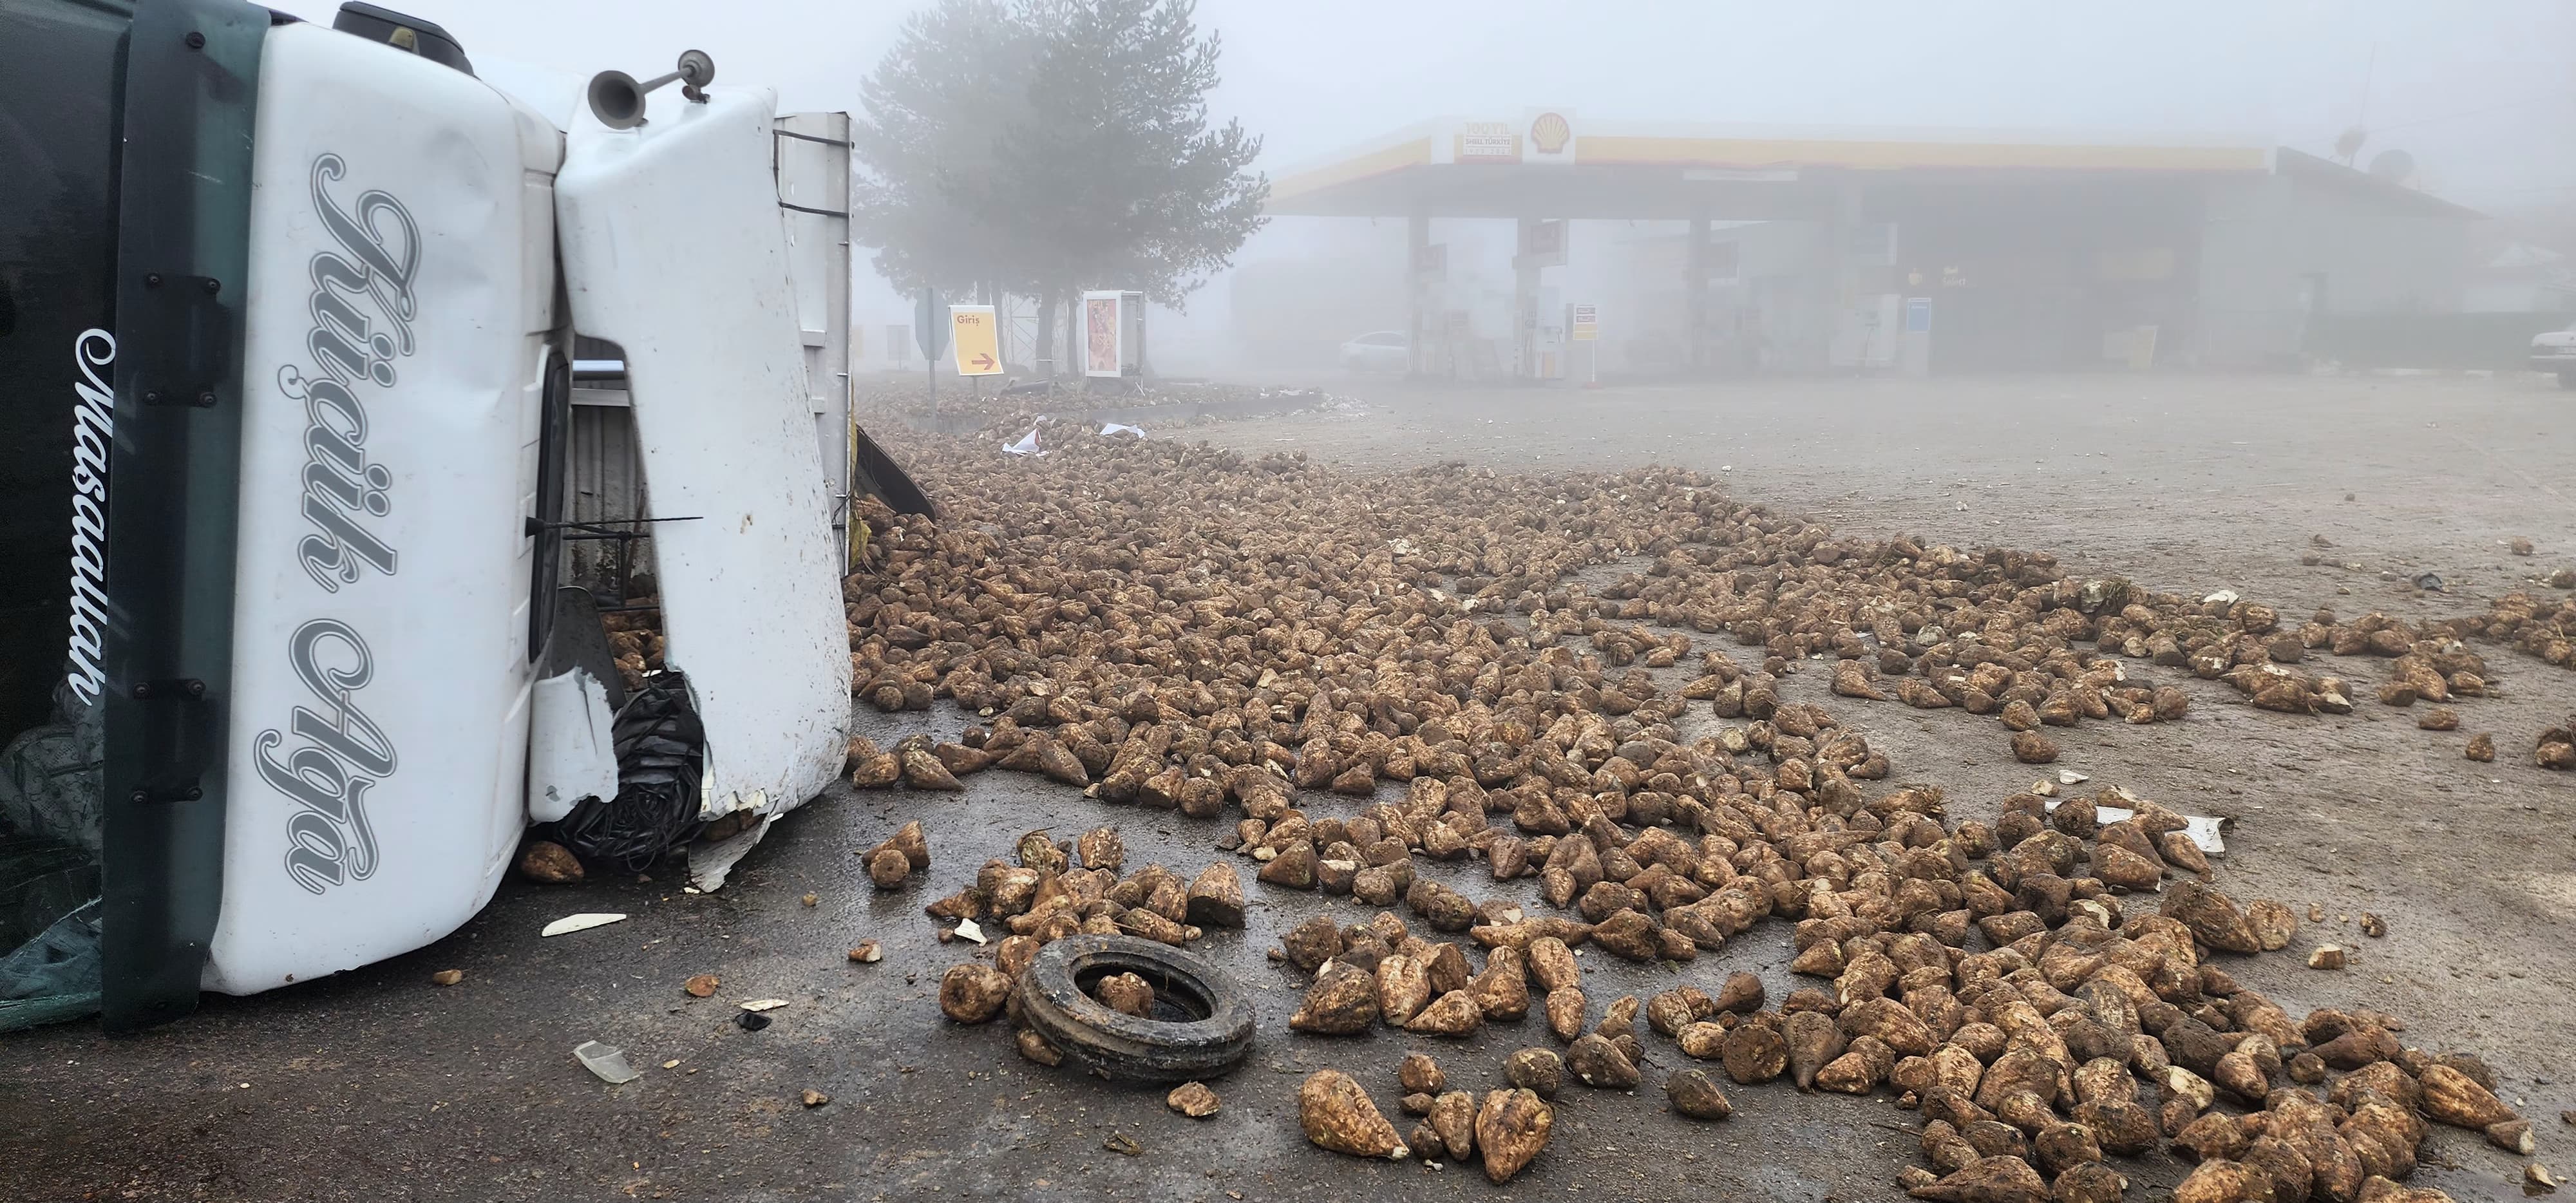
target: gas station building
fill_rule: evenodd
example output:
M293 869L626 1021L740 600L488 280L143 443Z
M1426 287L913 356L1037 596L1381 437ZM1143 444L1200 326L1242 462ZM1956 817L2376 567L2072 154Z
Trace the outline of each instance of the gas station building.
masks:
M1268 212L1279 217L1404 219L1408 227L1411 326L1416 373L1489 379L1559 379L1599 370L1678 373L2055 370L2100 366L2268 367L2295 364L2312 314L2457 309L2475 213L2394 180L2279 146L2211 140L2109 140L1994 132L1593 125L1562 109L1501 120L1444 119L1413 127L1274 181ZM1508 313L1482 321L1444 285L1457 266L1432 231L1463 218L1515 223ZM1577 255L1619 260L1578 274L1595 281L1572 296L1550 279Z

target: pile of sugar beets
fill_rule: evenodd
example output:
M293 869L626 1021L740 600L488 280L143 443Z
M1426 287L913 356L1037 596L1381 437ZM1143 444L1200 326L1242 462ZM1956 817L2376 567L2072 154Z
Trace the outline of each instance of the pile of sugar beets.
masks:
M2284 948L2298 917L2268 899L2241 906L2184 868L2152 911L2083 868L2127 856L2174 873L2158 848L2183 820L2158 804L2119 798L2135 817L2099 825L2093 799L2068 799L2044 818L2038 794L2017 795L1992 829L1973 820L1944 829L1937 791L1909 787L1844 812L1734 796L1686 813L1694 842L1661 825L1634 832L1595 813L1580 830L1526 837L1580 892L1573 916L1527 916L1511 903L1474 904L1411 869L1425 832L1455 813L1419 801L1311 823L1285 809L1254 850L1272 852L1259 877L1275 885L1324 884L1282 865L1365 865L1401 880L1404 905L1420 925L1467 941L1425 939L1392 910L1346 930L1321 915L1289 932L1278 955L1316 975L1290 1027L1314 1035L1355 1034L1381 1023L1450 1036L1539 1012L1567 1052L1524 1048L1502 1067L1513 1088L1486 1095L1409 1091L1406 1109L1426 1115L1407 1145L1350 1076L1325 1070L1300 1090L1301 1124L1318 1145L1362 1156L1401 1156L1418 1145L1461 1159L1481 1150L1489 1177L1506 1181L1544 1147L1559 1084L1633 1089L1645 1056L1636 1021L1744 1086L1788 1076L1798 1087L1861 1095L1886 1087L1925 1117L1921 1149L1933 1168L1904 1176L1915 1197L1956 1202L2118 1200L2128 1184L2111 1161L2165 1142L2200 1163L2174 1196L2183 1203L2253 1200L2431 1200L2440 1192L2402 1187L2432 1121L2480 1130L2505 1149L2530 1153L2531 1127L2494 1095L2492 1074L2475 1057L2405 1048L2397 1019L2365 1011L2315 1010L2301 1020L2234 980L2213 956ZM1022 840L1020 865L987 864L990 909L1010 926L997 969L961 964L943 982L943 1006L964 1022L1008 1013L1010 976L1045 940L1080 930L1118 930L1181 943L1197 933L1179 919L1240 923L1240 894L1222 861L1187 888L1152 868L1119 880L1109 832L1082 838L1088 869ZM1713 996L1694 986L1612 1001L1593 1024L1572 947L1588 942L1631 961L1693 956L1775 915L1794 919L1795 972L1820 979L1768 1008L1758 977L1734 973ZM1692 1069L1666 1079L1676 1112L1720 1119L1731 1109L1712 1074ZM981 885L932 905L943 916L976 902ZM1021 1050L1050 1065L1055 1052L1022 1030ZM1433 779L1417 778L1413 800L1440 795Z
M1014 477L962 462L934 473L954 496L944 522L870 514L877 563L845 586L858 692L883 709L921 709L943 696L987 719L956 740L854 755L857 783L942 788L988 766L1042 773L1104 799L1212 818L1240 808L1232 840L1269 887L1343 892L1468 942L1419 937L1392 912L1345 930L1321 918L1295 930L1280 955L1318 974L1293 1026L1319 1035L1383 1022L1447 1033L1540 1010L1570 1047L1558 1071L1595 1086L1635 1083L1642 1050L1634 1015L1746 1085L1783 1075L1816 1090L1901 1092L1926 1118L1916 1196L1958 1202L2116 1199L2125 1183L2110 1161L2167 1142L2201 1162L2175 1196L2183 1202L2440 1198L2402 1186L2431 1121L2471 1127L2520 1152L2531 1138L2475 1058L2406 1049L2391 1016L2324 1009L2297 1020L2206 958L2283 948L2297 918L2277 902L2241 906L2204 883L2210 869L2170 808L2120 797L2133 817L2103 825L2093 799L2010 798L1997 822L1952 821L1937 785L1864 792L1889 763L1821 707L1780 702L1777 678L1811 654L1833 654L1836 693L1880 697L1883 676L1925 684L1911 701L2046 723L2182 718L2187 700L2134 678L2123 657L2182 662L2274 709L2348 706L2341 682L2284 667L2319 631L2284 638L2269 607L2155 596L2120 582L2070 580L2044 555L1835 540L1826 529L1725 500L1707 479L1671 470L1515 479L1450 467L1358 482L1290 458L1098 439L1074 444ZM1027 840L1018 867L997 862L933 913L999 919L1037 942L1076 930L1157 928L1137 908L1181 926L1190 893L1097 870L1031 866ZM1821 979L1774 1005L1735 986L1613 1002L1593 1029L1567 950L1586 941L1627 960L1688 960L1775 917L1793 925L1797 972ZM1549 1127L1547 1049L1506 1065L1516 1085L1432 1134L1460 1157L1490 1128L1484 1168L1500 1182L1538 1153ZM1300 1095L1309 1135L1344 1152L1397 1152L1391 1124L1341 1126L1368 1098L1347 1076L1318 1076ZM2374 622L2367 650L2423 662L2454 696L2476 696L2484 681L2460 644ZM1535 875L1554 916L1471 899L1415 870L1418 861L1476 859L1498 880ZM1683 664L1695 629L1763 650L1759 668L1708 650L1692 683L1668 692L1646 670ZM1595 597L1568 577L1628 556L1653 562ZM1707 1074L1675 1076L1684 1114L1721 1112L1718 1095ZM1310 818L1299 789L1372 800L1353 815ZM1694 701L1734 724L1685 743L1673 724ZM916 462L966 457L962 444L932 439ZM951 971L1007 993L1008 974ZM1007 1014L1006 996L952 1016Z

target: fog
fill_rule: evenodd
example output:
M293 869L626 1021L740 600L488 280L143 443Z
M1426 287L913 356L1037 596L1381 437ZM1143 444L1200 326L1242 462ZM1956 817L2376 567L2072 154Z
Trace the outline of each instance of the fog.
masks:
M2544 216L2576 207L2576 90L2567 66L2576 45L2576 7L2557 0L2499 0L2457 7L2398 0L2257 3L2185 2L2115 10L2032 1L1965 5L1636 3L1596 7L1522 1L1201 0L1199 23L1224 37L1223 82L1211 98L1216 118L1236 117L1266 141L1259 166L1274 178L1401 128L1438 117L1513 117L1551 107L1593 123L2043 131L2114 141L2154 137L2332 153L2337 135L2357 125L2369 132L2361 157L2403 148L2417 163L2410 186L2492 215ZM774 86L785 109L858 109L861 80L892 43L911 5L753 0L716 8L656 1L528 3L493 0L415 0L416 15L442 23L495 78L526 79L528 67L574 81L608 66L647 76L693 45L714 54L721 84ZM1235 259L1239 268L1329 255L1402 284L1401 221L1287 219L1254 238ZM1224 370L1238 342L1231 281L1221 276L1188 300L1189 315L1157 314L1168 370ZM862 324L902 322L909 307L862 264L854 317ZM1561 285L1584 289L1606 269L1601 254L1582 254ZM1511 237L1508 227L1443 234L1462 248ZM333 3L293 0L280 8L328 21ZM1354 312L1350 333L1379 323Z

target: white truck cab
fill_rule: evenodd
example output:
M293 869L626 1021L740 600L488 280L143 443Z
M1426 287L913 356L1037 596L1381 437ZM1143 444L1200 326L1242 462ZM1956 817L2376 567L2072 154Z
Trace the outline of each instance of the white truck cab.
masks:
M457 929L491 898L530 823L593 820L651 784L672 842L737 811L753 840L772 817L818 794L839 769L848 721L849 669L839 595L849 466L845 318L816 280L846 289L846 238L796 226L847 215L782 201L775 99L764 90L716 87L702 54L661 91L605 72L589 113L546 113L476 77L463 49L434 24L355 2L327 29L235 0L0 0L0 136L0 178L33 181L37 206L0 217L0 429L16 525L0 527L0 577L41 583L0 595L10 666L0 683L0 1028L101 1009L110 1028L131 1029L185 1014L200 989L252 994L418 948ZM649 508L664 668L651 684L660 775L637 775L627 696L588 595L563 584L564 484L575 335L617 344Z

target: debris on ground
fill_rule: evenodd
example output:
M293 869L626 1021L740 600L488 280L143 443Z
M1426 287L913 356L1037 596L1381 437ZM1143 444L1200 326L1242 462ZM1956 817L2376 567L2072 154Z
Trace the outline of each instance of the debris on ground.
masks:
M2433 1122L2482 1131L2519 1120L2459 1059L2403 1046L2393 1016L2320 1007L2302 1018L2234 978L2228 960L2287 950L2299 921L2279 900L2234 898L2212 885L2217 823L2117 789L2076 797L2074 769L1994 807L1903 777L1861 728L1871 708L1955 709L2002 726L2019 760L2050 764L2061 752L2050 728L2197 721L2179 674L2224 684L2268 723L2353 711L2356 683L2314 667L2314 655L2378 657L2388 670L2382 701L2465 709L2488 694L2477 638L2553 662L2552 609L2528 604L2468 620L2293 618L2227 591L2193 597L2064 573L2043 553L1858 538L1728 500L1712 479L1669 469L1518 479L1452 465L1355 483L1302 458L1080 436L999 474L989 444L925 436L917 462L957 483L942 520L867 513L884 559L844 584L856 697L889 713L951 703L974 717L954 743L919 747L957 779L991 769L1045 775L1102 802L1212 822L1271 897L1346 896L1377 913L1349 926L1318 915L1284 934L1276 959L1311 977L1289 1027L1304 1036L1353 1036L1383 1025L1444 1034L1539 1016L1566 1048L1516 1051L1455 1146L1459 1103L1399 1066L1421 1152L1481 1150L1489 1177L1505 1181L1544 1145L1564 1076L1606 1091L1636 1087L1648 1032L1701 1063L1665 1078L1677 1114L1731 1111L1716 1078L1893 1098L1920 1114L1924 1160L1906 1179L1918 1198L1959 1200L2117 1198L2126 1181L2111 1163L2169 1144L2200 1161L2177 1200L2262 1198L2297 1165L2327 1198L2399 1191ZM1241 875L1112 866L1106 845L1035 834L927 912L1009 928L994 960L1007 967L1076 932L1123 932L1179 946L1243 908ZM1574 951L1676 967L1760 932L1786 940L1805 985L1782 999L1667 992L1613 1001L1595 1025ZM1351 1076L1326 1069L1300 1087L1300 1128L1318 1146L1360 1156L1404 1156L1410 1147ZM961 1023L1002 1011L1016 970L964 964L942 978L942 1010ZM1547 912L1465 894L1459 872L1532 883ZM1781 699L1784 676L1829 673L1837 709ZM892 788L905 778L860 765L853 784ZM1021 1053L1044 1063L1061 1052L1021 1031Z
M940 1007L944 1015L954 1022L971 1025L987 1022L1000 1013L1011 992L1011 981L993 967L975 963L963 963L951 967L943 974L939 992Z
M1206 1080L1227 1072L1251 1051L1254 1034L1253 1006L1246 989L1215 964L1181 948L1135 936L1112 932L1079 935L1040 946L1028 936L1011 936L1012 949L996 953L1015 989L1006 1010L1013 1024L1035 1031L1052 1050L1076 1062L1080 1069L1111 1079L1171 1083Z
M821 1091L809 1088L802 1091L800 1101L803 1106L809 1109L821 1107L831 1101L831 1096Z
M2536 741L2535 760L2540 768L2556 770L2576 769L2576 716L2570 716L2567 720L2543 730Z
M549 923L541 931L541 937L552 937L582 931L623 921L629 917L624 913L577 913Z
M1132 972L1123 972L1103 978L1091 988L1093 996L1114 1011L1142 1018L1152 1018L1154 1010L1154 990L1142 977Z
M720 985L720 978L713 974L699 974L689 977L683 984L683 990L689 996L701 999L711 997Z
M1489 1090L1477 1112L1473 1128L1475 1147L1481 1151L1484 1169L1490 1181L1498 1185L1506 1182L1524 1168L1543 1150L1553 1129L1554 1113L1551 1104L1529 1089Z
M1442 1093L1446 1078L1434 1059L1427 1054L1417 1051L1406 1054L1398 1064L1398 1081L1406 1095L1422 1094L1435 1096Z
M430 978L431 983L436 986L444 987L453 986L461 983L465 975L463 970L451 968L434 972Z
M1015 1036L1015 1047L1023 1057L1036 1063L1051 1068L1060 1065L1063 1059L1061 1051L1057 1049L1039 1033L1023 1027Z
M1713 1078L1705 1070L1691 1069L1672 1074L1666 1080L1665 1087L1670 1104L1675 1112L1690 1118L1705 1120L1724 1120L1732 1114L1731 1105Z
M1220 1100L1214 1091L1203 1083L1193 1081L1175 1088L1166 1095L1166 1104L1171 1110L1194 1119L1203 1119L1216 1114L1220 1107Z
M937 400L937 419L949 429L968 428L986 438L1002 437L1011 453L1034 456L1054 448L1056 439L1078 433L1090 438L1094 427L1083 419L1094 413L1118 415L1098 424L1097 437L1146 434L1135 422L1147 422L1157 429L1290 414L1342 415L1367 412L1365 403L1321 389L1249 386L1193 380L1127 381L1115 390L1094 391L1081 382L1051 386L1042 380L963 397L944 391ZM873 414L911 422L928 422L932 415L928 390L908 379L878 381L864 386L856 401L862 420Z
M579 859L561 844L546 840L528 840L517 861L518 873L530 880L552 884L567 884L584 880L585 870Z
M640 1071L632 1068L623 1050L594 1041L586 1041L573 1050L577 1061L601 1080L612 1085L624 1084L641 1076Z
M862 854L862 863L873 885L882 891L902 888L913 874L927 871L931 863L926 837L918 820L907 823L893 836ZM858 745L866 744L864 737L853 737L853 758L861 754ZM873 745L868 743L866 751L873 755ZM883 784L892 784L892 777Z
M1402 1159L1412 1152L1360 1085L1342 1071L1325 1069L1306 1077L1298 1092L1300 1128L1309 1141L1327 1150L1361 1157Z
M848 950L847 959L852 962L861 963L876 963L882 961L884 954L880 942L874 939L863 939Z
M746 1012L766 1012L776 1010L790 1005L788 1000L773 998L764 998L744 1001L739 1004L739 1009Z

